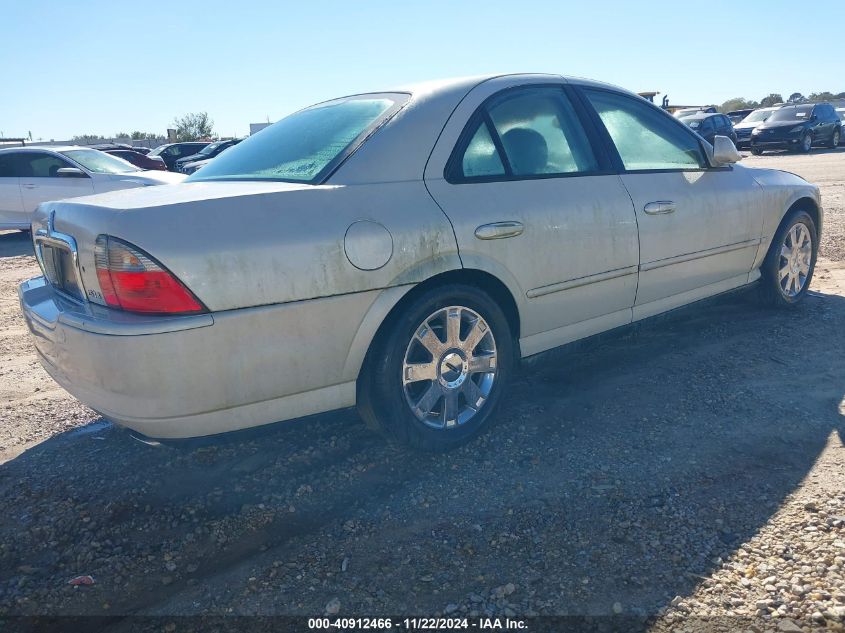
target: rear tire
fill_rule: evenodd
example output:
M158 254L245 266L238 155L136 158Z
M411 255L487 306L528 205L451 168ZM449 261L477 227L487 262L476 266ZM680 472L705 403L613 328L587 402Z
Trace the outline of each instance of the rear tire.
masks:
M764 155L763 154L764 150L760 148L751 147L751 153L756 156Z
M811 215L804 210L796 209L787 214L775 234L761 269L761 298L764 304L779 307L794 306L805 297L813 276L818 248L817 230Z
M841 132L839 129L835 129L833 133L829 147L834 149L838 147L840 143L841 139Z
M370 350L358 383L358 409L367 424L387 437L390 441L419 450L442 451L456 447L468 441L486 428L502 395L507 389L514 366L516 344L509 324L501 308L485 293L473 287L461 284L449 284L426 291L409 302L387 326Z

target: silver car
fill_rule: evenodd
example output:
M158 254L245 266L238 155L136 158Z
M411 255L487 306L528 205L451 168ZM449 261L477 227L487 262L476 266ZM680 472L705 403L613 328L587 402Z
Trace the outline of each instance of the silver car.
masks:
M152 437L175 438L209 435L356 405L367 422L394 440L419 448L443 449L463 442L486 426L521 359L582 338L635 322L710 296L758 282L770 302L788 306L803 299L813 273L822 220L818 188L787 172L742 167L732 142L717 136L713 147L678 120L634 94L604 84L552 75L520 74L457 79L332 100L299 111L221 155L182 184L108 194L42 205L32 225L37 254L45 275L20 285L21 306L45 368L61 385L107 418Z

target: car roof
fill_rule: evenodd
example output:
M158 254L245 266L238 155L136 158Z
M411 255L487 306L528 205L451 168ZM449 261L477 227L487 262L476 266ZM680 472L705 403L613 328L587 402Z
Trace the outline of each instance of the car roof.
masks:
M689 116L684 118L686 120L702 120L708 118L719 116L725 116L720 113L716 112L710 113L706 112L702 112L697 114Z
M68 146L34 146L16 147L0 148L0 152L17 151L15 152L26 151L26 152L33 151L62 152L72 150L78 150L93 149L93 148L81 146L66 145ZM98 149L93 151L99 151Z

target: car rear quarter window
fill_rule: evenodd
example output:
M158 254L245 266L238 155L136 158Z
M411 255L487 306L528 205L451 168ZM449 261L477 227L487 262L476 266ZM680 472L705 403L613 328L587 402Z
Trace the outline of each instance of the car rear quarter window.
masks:
M617 151L624 167L627 171L705 169L707 164L697 137L676 120L648 103L626 95L603 90L585 89L585 94L597 113Z
M476 124L476 130L473 134L464 152L461 163L462 169L461 175L466 178L473 178L505 175L505 169L497 148L493 140L487 122L480 119Z

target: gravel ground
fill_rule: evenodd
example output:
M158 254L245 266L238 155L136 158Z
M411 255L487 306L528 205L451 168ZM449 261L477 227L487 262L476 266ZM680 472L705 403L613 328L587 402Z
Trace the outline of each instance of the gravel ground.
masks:
M823 252L810 298L794 311L763 310L746 296L736 296L575 353L557 355L519 377L492 431L465 447L444 455L418 455L391 448L366 431L353 413L342 412L284 425L222 445L151 448L104 422L57 387L39 367L16 304L16 282L38 273L25 237L0 233L0 508L0 615L108 615L97 627L119 630L124 615L175 616L196 614L241 615L595 615L643 616L652 630L845 630L845 276L845 151L818 151L808 156L768 155L746 161L796 172L822 185L826 216ZM90 574L95 584L73 587L68 580Z

